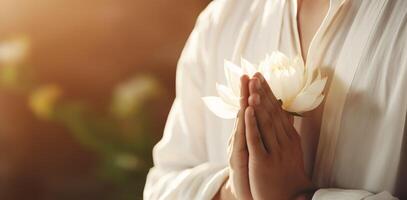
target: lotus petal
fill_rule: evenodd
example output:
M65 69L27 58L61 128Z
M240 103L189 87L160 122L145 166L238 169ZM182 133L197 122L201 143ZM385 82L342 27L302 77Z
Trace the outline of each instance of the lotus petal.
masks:
M242 58L239 66L229 61L225 60L224 67L227 85L216 84L216 88L218 95L217 97L204 97L203 100L208 108L216 115L225 119L231 119L235 118L240 107L240 78L244 73L251 77L257 72L261 72L266 80L276 98L283 101L283 109L295 113L302 113L314 109L320 105L324 98L323 92L328 78L321 78L321 74L319 70L306 69L303 61L299 56L292 59L280 52L276 51L269 55L266 55L265 59L257 66Z
M316 100L315 100L313 105L305 110L309 111L314 110L316 108L321 104L324 99L324 95L319 95L321 96L318 96Z
M288 66L289 64L289 58L284 54L278 51L274 51L276 52L273 52L269 58L269 63L270 61L273 65L284 66Z
M251 77L257 72L256 66L255 68L254 65L250 63L250 62L243 58L241 58L241 62L243 73L243 74L247 74L250 78Z
M219 96L221 97L224 102L230 104L234 106L239 106L239 97L235 96L232 90L224 85L220 84L216 84L216 88Z
M236 118L239 109L238 107L234 107L230 105L225 103L220 97L215 97L212 96L208 97L204 97L202 98L207 107L216 115L221 118L226 119L231 119Z
M320 95L323 91L325 87L327 81L327 77L326 77L322 79L318 79L313 82L306 88L305 88L304 92L307 93L316 95Z
M294 67L296 71L302 71L303 74L305 71L305 65L301 57L297 56L296 56L293 61L292 66L293 67Z
M304 93L300 93L288 106L284 106L284 102L283 101L283 106L285 110L290 111L288 112L300 113L304 112L309 111L308 108L312 107L318 96L316 95Z
M281 100L285 99L285 96L283 96L281 83L279 79L276 74L270 74L266 79L273 93L277 99L281 99Z
M281 88L281 92L284 98L282 99L290 101L302 90L303 84L303 74L299 74L302 72L298 72L293 69L295 68L290 68L292 69L287 69L283 76L280 77Z
M225 60L224 65L226 78L228 85L233 91L233 92L236 96L240 96L240 78L243 74L242 69L233 63L229 61Z

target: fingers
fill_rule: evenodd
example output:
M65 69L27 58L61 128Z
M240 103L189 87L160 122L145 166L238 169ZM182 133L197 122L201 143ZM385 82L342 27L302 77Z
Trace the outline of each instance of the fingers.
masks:
M296 133L294 128L293 127L293 121L292 123L293 118L290 118L290 117L287 112L284 111L281 107L281 100L277 100L273 93L272 92L267 82L264 78L260 73L256 73L254 78L252 79L254 80L258 80L257 86L254 86L250 88L250 93L254 90L260 95L261 99L265 99L261 102L269 111L272 116L273 117L278 119L282 125L288 136L291 137L293 133Z
M235 129L235 134L233 137L233 142L232 140L233 147L235 150L242 151L246 151L247 147L245 135L245 124L244 120L245 114L245 110L248 104L248 100L249 93L248 89L249 77L245 75L241 77L241 97L240 104L241 108L239 112L236 120Z
M274 106L270 104L270 102L264 94L260 95L259 89L260 89L259 81L256 77L250 81L249 86L250 94L249 101L249 105L254 107L256 115L257 117L257 113L261 113L260 111L262 110L268 113L270 117L271 120L264 123L271 123L275 130L275 132L261 132L263 137L271 137L269 136L265 136L271 134L275 134L280 145L284 144L284 143L288 142L289 138L286 130L281 120L282 117L278 114L279 110L279 108L275 108ZM259 120L259 115L258 118Z
M248 76L247 75L243 75L241 78L241 94L240 105L243 110L245 110L248 105L248 98L250 94L249 95L249 90L248 85L250 80Z
M257 122L255 117L255 113L254 109L250 106L246 108L245 115L245 127L246 135L248 150L250 155L262 155L266 154L264 147L260 138L260 132L257 126Z
M281 106L279 105L274 105L270 99L268 98L270 98L263 89L263 88L258 78L252 78L254 79L250 80L249 87L250 95L258 94L260 98L262 101L261 103L264 107L270 114L275 114L276 116L281 109ZM254 99L251 100L253 101L249 101L250 106L251 105L258 103L254 101L256 99Z
M277 133L276 127L271 124L272 120L270 116L266 110L264 109L255 109L255 113L258 124L259 129L262 134L261 135L262 140L265 147L268 153L275 151L278 151L280 147L276 133Z
M293 125L294 125L294 116L290 115L288 116L290 124Z
M257 73L253 76L256 78L260 81L261 88L260 86L259 91L259 92L264 94L268 99L269 97L270 102L273 106L278 107L281 111L282 102L276 98L269 85L262 74L261 73ZM288 117L287 113L283 111L283 112L280 113ZM288 119L288 122L290 122L290 119Z
M267 96L269 97L271 101L275 106L280 105L278 101L267 82L261 73L256 73L253 77L257 78L260 81L261 87L264 91L266 95Z
M240 110L237 117L235 124L235 131L232 137L232 140L230 141L232 145L232 151L242 152L247 151L247 147L245 135L245 125L244 118L245 112L244 110Z

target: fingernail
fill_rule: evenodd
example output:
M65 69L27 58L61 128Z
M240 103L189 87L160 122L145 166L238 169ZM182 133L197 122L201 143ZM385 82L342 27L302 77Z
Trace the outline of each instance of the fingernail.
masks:
M266 82L266 78L265 80L264 76L261 75L260 77L261 83L265 83Z
M241 82L245 81L248 76L244 74L244 76L243 74L240 78Z
M259 95L255 95L254 94L255 98L256 105L259 105L261 102L260 96Z
M261 89L261 87L260 80L256 78L256 79L255 83L256 81L255 85L256 83L256 87L257 89Z
M262 84L265 80L262 74L258 72L256 74L256 78L258 78L259 79Z

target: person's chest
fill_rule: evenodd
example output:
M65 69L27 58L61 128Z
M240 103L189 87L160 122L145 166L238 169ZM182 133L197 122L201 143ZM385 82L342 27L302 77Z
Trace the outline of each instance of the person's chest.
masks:
M297 14L296 25L298 28L298 35L300 43L301 49L301 55L305 63L306 61L310 44L321 25L328 12L329 6L329 0L297 0Z
M298 7L296 4L297 0L283 1L275 1L261 0L255 7L253 3L249 6L240 4L232 6L235 12L231 12L231 15L223 22L224 28L219 35L218 42L215 46L216 55L212 56L216 59L209 65L213 66L207 72L212 75L206 82L210 84L216 82L221 83L225 83L225 77L223 71L223 60L226 59L238 63L242 57L254 63L258 64L266 55L278 50L286 54L290 57L299 56L306 60L306 55L302 55L302 49L306 49L307 53L313 39L317 37L316 33L326 14L318 15L314 15L306 8L302 10L303 15L302 22L305 17L311 17L318 22L310 23L297 23L297 11ZM317 133L320 125L320 118L322 109L316 109L319 111L307 113L307 118L306 123L308 129L318 130L308 134L310 138L304 138L306 149L312 148L315 155ZM232 131L233 124L233 120L214 120L210 119L209 130L214 128L222 131L224 136L213 138L217 144L225 146ZM215 160L226 160L226 153L213 152ZM206 86L210 94L214 92L214 84ZM302 34L298 31L301 27L306 30ZM210 113L208 118L213 118ZM212 141L213 136L209 133ZM250 7L249 11L244 9Z
M406 109L407 95L404 87L407 83L405 64L406 54L405 46L406 38L405 15L406 2L402 1L379 0L371 1L353 0L346 3L329 14L328 20L309 46L307 68L320 68L325 76L329 77L326 92L325 106L296 120L297 128L302 137L307 169L311 173L313 168L316 182L327 185L335 183L345 186L352 184L366 187L363 177L370 174L360 172L367 168L368 163L379 162L380 158L371 157L378 145L378 138L385 142L389 138L402 140ZM208 81L207 93L215 94L215 82L224 83L223 60L227 59L237 61L243 57L254 63L258 63L266 54L278 50L292 57L301 54L300 38L296 29L293 1L271 1L263 0L256 11L236 13L224 21L224 30L219 34L218 43L214 45L215 59L210 63L212 67L208 70L212 75ZM208 130L219 130L220 134L207 133L208 141L220 148L208 148L210 159L227 163L227 141L232 132L233 120L221 120L208 113L207 118ZM397 143L394 147L388 149L387 154L397 153L401 144ZM390 186L386 183L370 185L370 189ZM388 138L383 135L385 130L391 132ZM375 171L377 175L386 171ZM351 157L346 153L353 150ZM339 176L347 173L352 176ZM389 126L396 123L398 126ZM354 172L347 171L352 168Z

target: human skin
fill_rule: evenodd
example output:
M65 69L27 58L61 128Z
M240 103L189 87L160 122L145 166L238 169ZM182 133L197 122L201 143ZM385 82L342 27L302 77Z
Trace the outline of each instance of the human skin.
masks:
M304 168L303 155L301 147L300 137L293 127L292 118L288 113L281 109L280 103L273 95L267 83L264 79L261 74L257 73L251 81L246 75L241 78L242 90L241 110L238 115L234 133L229 144L229 177L225 182L214 199L230 200L239 199L279 199L283 200L288 199L304 200L312 198L314 188L310 180L306 175Z
M270 199L289 200L301 198L303 199L307 196L311 196L315 189L310 179L305 173L302 148L301 147L301 139L293 125L290 115L281 108L281 104L273 94L267 82L261 74L257 73L249 82L249 90L250 95L248 101L250 105L246 108L245 117L245 130L249 155L249 180L251 192L254 199Z
M329 6L329 0L298 0L298 7L297 14L298 28L301 46L301 52L305 63L307 58L309 47L313 38L324 18L328 10ZM241 184L237 183L237 177L241 177L241 181L247 182L243 177L247 177L244 175L238 175L235 173L246 171L244 167L240 167L245 170L232 170L233 175L231 176L234 178L228 178L223 185L214 199L247 199L237 195L238 194L246 194L247 189L244 187L238 187L233 185L248 185L246 184ZM250 106L243 104L242 109L248 109L249 113L247 117L249 120L251 115L252 110L256 110L256 95L256 88L254 87L256 80L260 81L262 77L257 77L254 80L246 81L247 77L242 79L242 92L248 92L252 100ZM296 155L295 159L297 159L296 165L298 165L296 170L291 173L300 173L296 171L302 171L303 166L303 162L302 153L300 155L300 144L299 137L295 141L290 143L286 143L286 145L293 146L295 147ZM299 200L311 199L313 194L312 190L302 192L296 191L297 195L295 198ZM283 191L276 191L282 194L287 192L285 183L281 183L272 191L281 190ZM262 126L270 124L271 118L267 119L266 117L256 118L257 116L255 113L255 119L259 121L263 121ZM257 188L263 186L258 183L256 187L251 185L253 181L250 181L250 187L254 190L249 192L252 194L257 196ZM268 162L261 162L261 164L258 161L253 168L263 168L267 167ZM242 119L241 114L246 113L241 111L239 115L239 119L236 126L239 127L244 127L244 125L239 125L239 121L241 123ZM281 197L281 199L287 199L296 194L287 194L286 193L287 197ZM242 162L233 162L236 163L246 163L247 156L244 156ZM264 131L266 132L264 137L266 138L274 134L267 134L268 132ZM280 156L284 156L279 159L284 159L285 150ZM271 92L269 99L273 99L274 95L273 96ZM262 111L258 107L259 113L257 114L261 115ZM306 180L302 180L298 182L311 182ZM300 183L295 183L300 185L303 184L308 186L308 184ZM251 91L248 91L251 84L252 86ZM247 142L245 141L239 144L247 144ZM239 156L228 157L231 158L238 158ZM277 131L271 128L270 132ZM266 179L264 176L258 179ZM274 116L273 119L278 119L278 117ZM263 91L268 91L265 87ZM249 93L254 92L253 96ZM267 102L263 101L260 105ZM240 130L239 135L241 135L241 128ZM252 170L253 173L258 173ZM244 99L245 95L241 98ZM265 165L266 166L258 166L260 165ZM296 182L295 179L292 183ZM241 147L235 147L236 149ZM270 107L267 109L271 109ZM257 183L257 179L255 182ZM268 180L264 180L265 182Z
M329 0L298 0L297 19L298 25L297 23L298 28L301 46L302 56L305 62L307 58L309 47L314 36L321 24L329 8Z
M241 199L249 200L253 198L252 197L249 184L248 159L249 153L247 147L245 132L245 125L244 121L245 111L248 105L249 91L248 87L250 81L248 76L242 76L240 81L242 86L241 91L240 110L237 117L233 133L229 141L228 153L229 157L229 175L227 180L226 180L216 196L213 198L216 199L228 200Z

